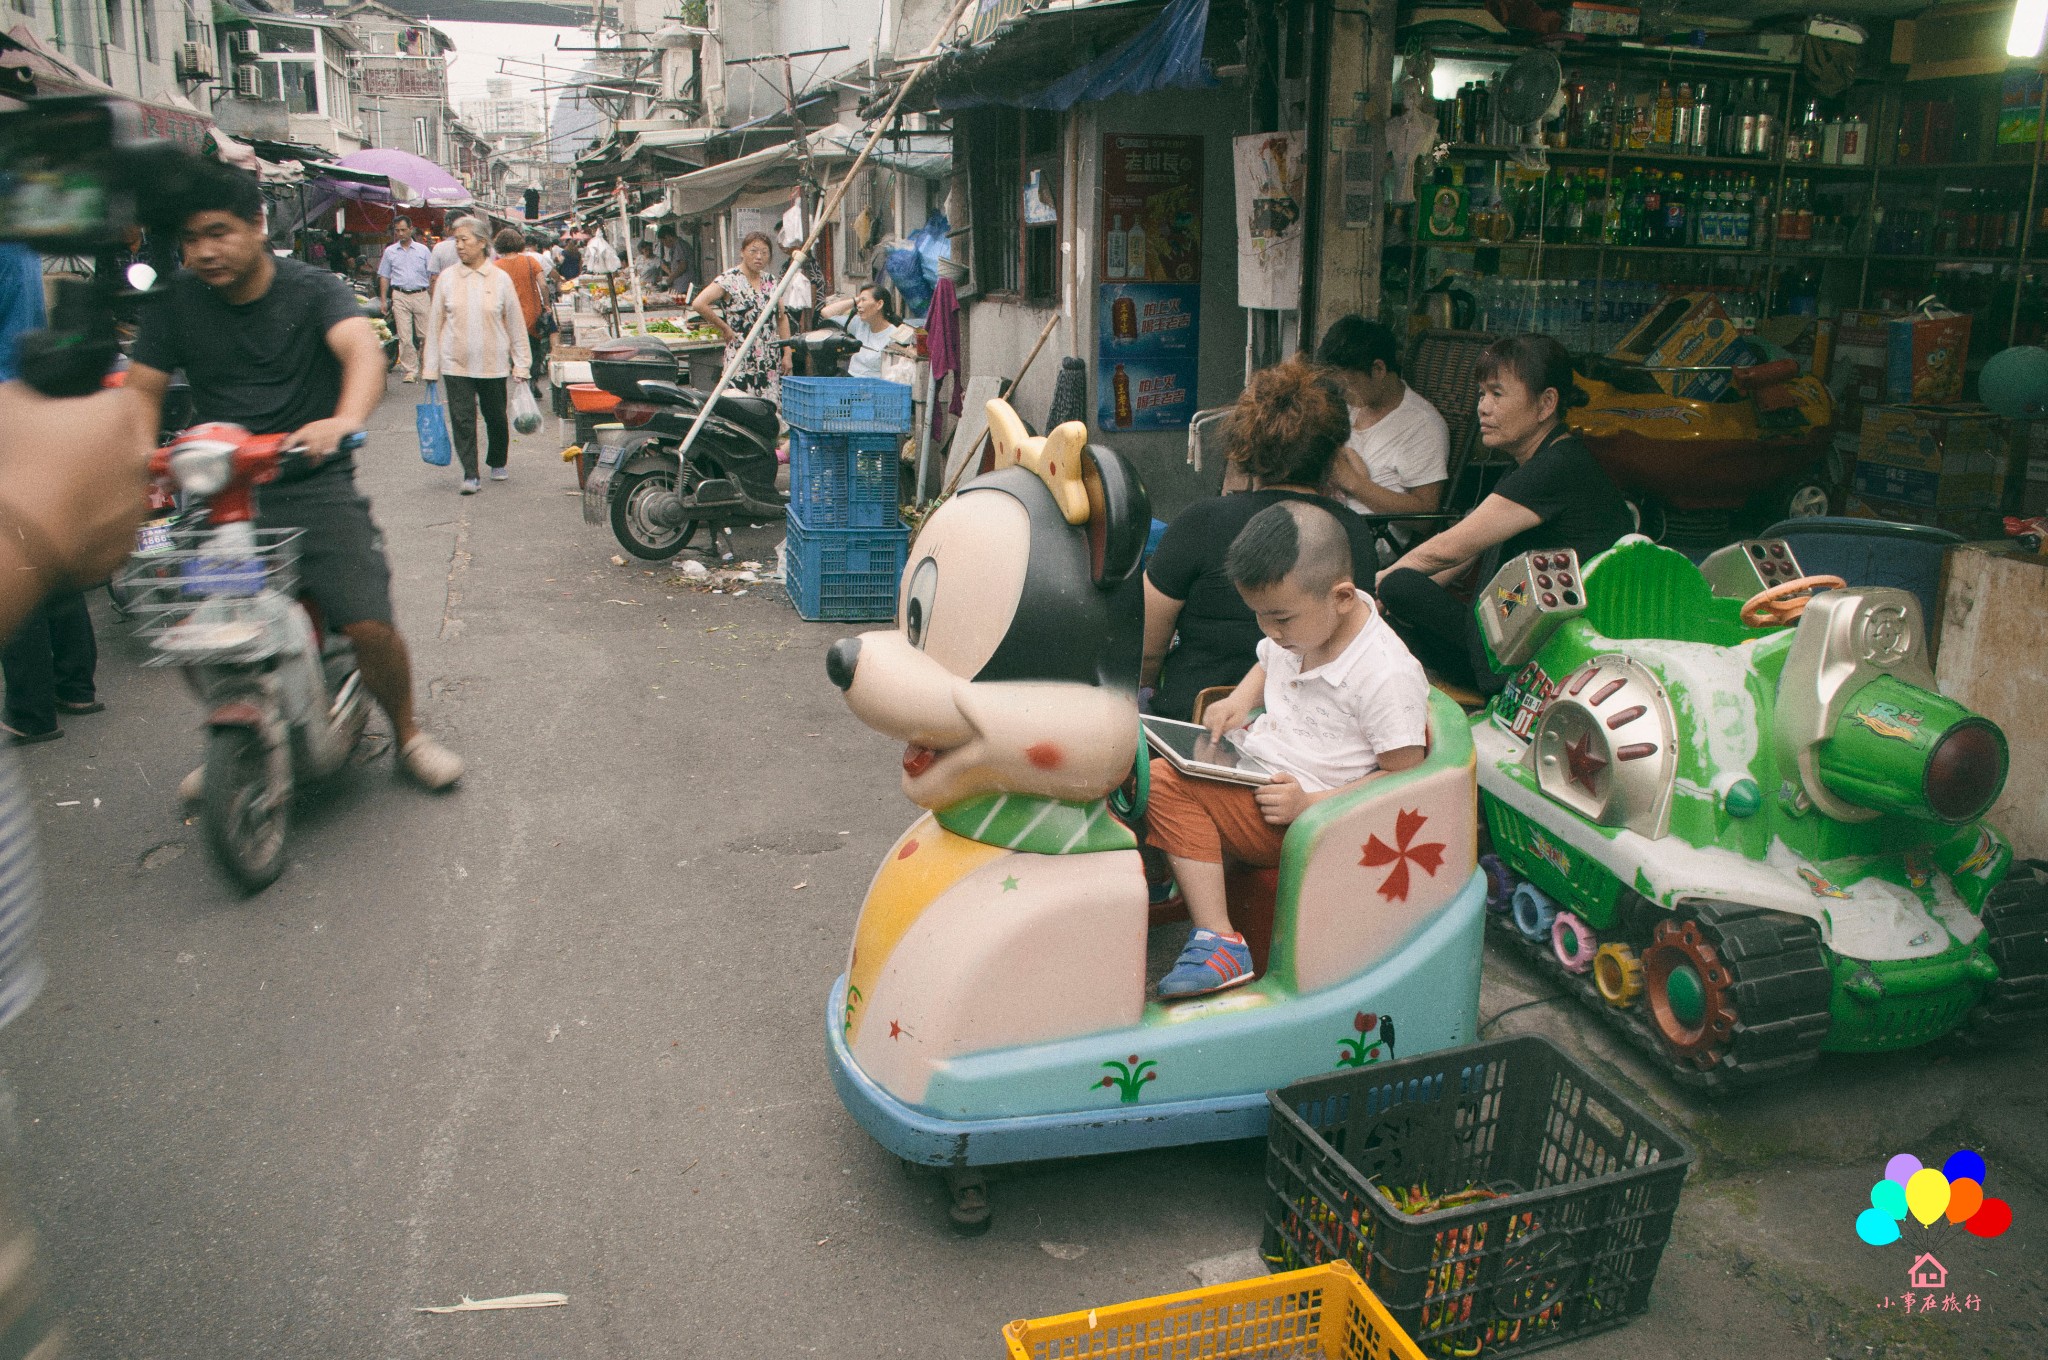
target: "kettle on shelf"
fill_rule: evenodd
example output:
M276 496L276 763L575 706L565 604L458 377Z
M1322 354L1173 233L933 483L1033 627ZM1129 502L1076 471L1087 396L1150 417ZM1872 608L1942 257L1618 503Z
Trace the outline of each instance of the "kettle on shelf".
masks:
M1421 293L1421 311L1430 329L1472 330L1477 320L1476 301L1471 293L1455 285L1455 276L1447 276Z

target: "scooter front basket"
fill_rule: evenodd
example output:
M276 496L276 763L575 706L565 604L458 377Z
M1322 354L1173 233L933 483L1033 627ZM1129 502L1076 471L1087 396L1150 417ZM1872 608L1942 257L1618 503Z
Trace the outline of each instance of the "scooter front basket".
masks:
M213 541L209 530L175 531L172 545L133 557L119 572L120 589L137 624L137 634L152 641L151 665L254 660L273 650L263 598L294 600L297 588L297 545L303 530L255 531L253 546L228 550Z

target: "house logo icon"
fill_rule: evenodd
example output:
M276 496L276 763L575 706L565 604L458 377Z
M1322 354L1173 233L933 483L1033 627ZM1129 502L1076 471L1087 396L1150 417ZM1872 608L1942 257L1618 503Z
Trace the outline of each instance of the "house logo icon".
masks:
M1909 1283L1915 1290L1940 1290L1946 1287L1946 1268L1930 1253L1922 1253L1913 1263L1909 1271Z

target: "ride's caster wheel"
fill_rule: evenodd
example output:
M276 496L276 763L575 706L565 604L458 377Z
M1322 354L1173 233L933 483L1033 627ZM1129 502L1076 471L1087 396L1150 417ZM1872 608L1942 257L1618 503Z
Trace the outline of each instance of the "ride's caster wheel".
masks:
M1478 866L1485 875L1487 908L1493 912L1504 913L1509 910L1516 883L1514 876L1499 856L1491 853L1480 856Z
M1633 1006L1643 991L1644 979L1643 967L1632 947L1622 942L1610 942L1598 946L1591 965L1595 985L1601 997L1608 1005L1617 1009L1626 1009Z
M1666 1057L1679 1071L1706 1077L1711 1086L1743 1085L1781 1077L1812 1064L1828 1031L1832 977L1816 923L1803 917L1726 903L1694 902L1656 925L1642 961L1650 1025Z
M971 1168L948 1168L944 1175L949 1201L948 1218L951 1229L957 1236L968 1237L978 1236L987 1232L992 1221L986 1178L982 1172Z

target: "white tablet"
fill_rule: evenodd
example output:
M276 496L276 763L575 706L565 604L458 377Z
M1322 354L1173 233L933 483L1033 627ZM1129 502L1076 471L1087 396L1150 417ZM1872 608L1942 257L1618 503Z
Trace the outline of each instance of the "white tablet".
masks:
M1272 781L1273 771L1256 758L1244 752L1227 739L1219 742L1201 725L1148 715L1141 718L1141 724L1152 750L1166 758L1175 769L1187 775L1248 786L1264 785Z

